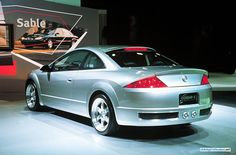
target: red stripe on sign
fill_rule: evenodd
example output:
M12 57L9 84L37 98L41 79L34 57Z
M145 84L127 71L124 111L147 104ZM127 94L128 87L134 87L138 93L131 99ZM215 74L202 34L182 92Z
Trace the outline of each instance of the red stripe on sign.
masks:
M4 65L0 66L0 76L15 76L16 74L16 61L13 61L13 65Z

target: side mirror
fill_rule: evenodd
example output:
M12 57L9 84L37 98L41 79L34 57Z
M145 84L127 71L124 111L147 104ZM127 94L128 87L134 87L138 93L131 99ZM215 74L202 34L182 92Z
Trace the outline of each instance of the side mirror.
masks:
M45 65L39 69L42 71L45 72L50 72L51 70L51 69L48 65Z

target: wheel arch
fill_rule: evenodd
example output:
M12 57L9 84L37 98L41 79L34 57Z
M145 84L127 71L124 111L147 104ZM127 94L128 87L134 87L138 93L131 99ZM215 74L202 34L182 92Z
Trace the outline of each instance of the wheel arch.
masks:
M118 105L118 100L116 92L114 86L113 86L110 84L104 82L100 82L100 83L95 84L93 88L94 88L88 96L87 102L88 104L88 108L87 108L89 116L90 116L90 110L92 103L93 98L97 95L100 94L102 94L106 96L110 101L112 105L110 106L112 106L115 113L115 118L116 116L116 108Z

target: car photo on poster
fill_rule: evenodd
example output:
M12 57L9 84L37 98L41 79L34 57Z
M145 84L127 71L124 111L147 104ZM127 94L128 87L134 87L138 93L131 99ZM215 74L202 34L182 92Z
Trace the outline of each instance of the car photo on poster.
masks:
M35 32L37 33L22 36L21 39L20 38L22 44L25 45L25 48L42 47L46 47L44 48L50 49L54 48L58 45L67 45L70 47L77 41L78 37L68 30L64 28L56 28L52 30L44 29L39 32Z
M26 83L25 90L26 103L29 109L35 111L40 110L42 106L47 106L51 107L90 118L93 126L99 134L106 135L110 135L116 133L121 125L128 126L151 126L184 125L209 118L211 114L212 102L212 89L208 81L208 75L207 71L199 69L185 67L166 57L158 53L152 48L145 47L115 46L95 46L93 47L81 47L67 53L60 57L50 64L31 72Z

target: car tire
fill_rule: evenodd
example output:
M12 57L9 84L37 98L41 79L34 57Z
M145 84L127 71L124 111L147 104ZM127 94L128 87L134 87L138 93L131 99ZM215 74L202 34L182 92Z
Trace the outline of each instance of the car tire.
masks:
M50 38L47 43L47 47L50 49L52 49L54 46L53 42Z
M40 111L42 107L39 102L38 92L36 86L34 82L30 81L28 82L27 83L25 89L25 97L27 106L29 110L34 111Z
M100 95L97 95L92 99L90 111L91 117L91 121L93 126L98 133L102 135L112 135L116 133L118 131L119 127L119 126L116 121L114 110L112 106L111 102L107 96L103 94L98 94Z

